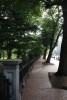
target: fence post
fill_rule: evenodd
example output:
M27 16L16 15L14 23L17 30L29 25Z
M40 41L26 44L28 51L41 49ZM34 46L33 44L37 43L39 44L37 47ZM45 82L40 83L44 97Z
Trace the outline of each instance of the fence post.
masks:
M4 74L9 81L10 81L9 92L10 96L10 100L20 100L21 98L21 96L19 92L19 62L20 64L21 60L14 60L8 59L6 60L0 61L1 62L2 62L4 69Z

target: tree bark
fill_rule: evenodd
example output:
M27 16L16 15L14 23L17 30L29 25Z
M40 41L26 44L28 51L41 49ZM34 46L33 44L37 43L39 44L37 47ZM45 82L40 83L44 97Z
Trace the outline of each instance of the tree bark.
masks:
M7 59L11 59L11 53L12 55L11 51L13 51L9 49L8 51L7 49Z
M54 38L54 34L53 32L52 37L50 43L50 48L49 53L47 58L46 63L50 63L50 61L52 54L54 48L53 45ZM55 33L55 30L54 31Z
M46 61L46 63L50 63L50 61L52 54L53 49L50 49L48 57Z
M43 60L44 59L46 59L47 49L48 51L48 47L47 44L44 50Z
M67 1L65 0L63 0L63 6L62 4L63 12L64 23L63 26L63 39L61 47L60 60L58 71L56 74L59 75L64 75L62 76L66 75L67 77Z
M0 53L0 59L1 57L1 51Z
M17 58L20 58L21 52L21 50L19 49L17 49Z

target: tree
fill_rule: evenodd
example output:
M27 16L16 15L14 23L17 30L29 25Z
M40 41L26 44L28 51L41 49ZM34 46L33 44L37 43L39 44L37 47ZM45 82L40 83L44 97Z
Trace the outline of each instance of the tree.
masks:
M64 20L63 27L63 38L61 47L60 60L58 72L55 74L60 75L66 75L67 77L67 44L66 46L67 42L67 6L66 2L67 2L66 0L55 0L51 1L53 0L47 0L49 1L45 2L46 7L51 7L53 5L61 5L63 10L63 16Z
M66 75L67 77L67 44L66 46L67 42L67 9L66 0L63 0L63 6L62 4L63 12L64 21L63 28L63 38L61 48L60 60L59 67L57 74L60 75Z
M64 20L63 29L63 39L61 49L60 59L59 68L57 74L62 75L67 75L67 44L66 46L67 40L67 4L66 6L67 2L66 0L32 0L34 1L28 0L1 0L0 5L0 10L2 6L3 8L3 4L6 4L6 1L8 5L10 5L15 8L15 9L19 14L20 12L20 16L22 16L23 15L23 11L24 12L23 20L25 18L26 19L30 16L26 17L28 15L26 14L32 15L33 12L34 14L35 14L33 10L31 9L36 9L36 8L39 9L40 5L40 4L44 4L45 7L51 7L53 5L61 5L63 10L63 16ZM5 11L4 15L7 15ZM4 16L1 15L0 17L0 18ZM36 14L37 14L37 10L36 10ZM32 11L32 12L28 12L28 11ZM7 4L6 7L8 7ZM39 11L38 12L39 14ZM1 11L0 13L1 14Z
M50 39L51 37L52 31L50 31L52 27L51 28L52 24L51 21L52 23L51 19L47 18L46 17L43 21L42 28L42 32L41 30L42 34L42 43L44 47L44 58L46 58L47 51L49 47L50 43ZM49 23L50 23L50 24L49 25Z
M55 9L54 8L50 10L50 15L52 17L52 27L51 28L52 29L52 32L51 32L52 34L51 33L50 44L49 47L51 48L49 49L49 54L48 54L48 57L46 61L46 63L50 63L50 60L52 55L52 53L56 45L57 45L58 39L62 32L62 21L60 20L61 19L61 16L62 16L61 13L62 12L61 9L58 7L56 5L57 9L55 8ZM57 13L56 15L55 13ZM55 11L58 10L58 11ZM57 12L58 12L58 13ZM50 26L51 26L51 25Z
M46 59L47 52L49 47L49 43L50 37L49 39L49 35L46 31L45 34L42 30L42 36L41 40L44 47L44 53L43 58Z
M11 58L12 50L17 47L18 47L17 44L18 46L18 42L24 38L23 36L27 33L25 32L32 31L36 31L37 29L37 25L31 24L31 22L27 22L26 19L26 17L24 18L25 15L23 11L23 17L21 17L21 13L17 13L17 9L16 11L15 7L13 7L13 2L7 1L9 0L5 1L3 0L0 5L0 21L1 19L0 26L0 32L1 40L0 38L1 42L1 49L6 50L7 51L7 55L8 57L6 58L10 59Z
M50 58L51 60L52 53L54 49L57 44L58 39L61 34L62 30L62 24L61 19L62 13L61 15L62 11L61 13L61 8L57 7L59 6L55 6L53 7L47 11L47 16L44 18L42 28L42 38L43 36L42 40L43 38L43 43L46 49L45 48L45 53L48 52L46 50L48 50L48 46L49 48L49 53L47 58L46 63L50 63ZM44 55L45 55L45 54L44 54Z

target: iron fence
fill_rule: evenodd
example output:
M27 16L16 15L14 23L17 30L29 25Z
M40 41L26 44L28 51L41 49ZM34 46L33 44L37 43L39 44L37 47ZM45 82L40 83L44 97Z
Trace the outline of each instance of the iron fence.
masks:
M33 64L36 60L37 59L39 58L35 58L33 59L26 64L24 65L22 65L21 69L20 67L19 75L20 81L19 79L20 83L21 85L21 81L22 83L24 81L24 77L28 74Z

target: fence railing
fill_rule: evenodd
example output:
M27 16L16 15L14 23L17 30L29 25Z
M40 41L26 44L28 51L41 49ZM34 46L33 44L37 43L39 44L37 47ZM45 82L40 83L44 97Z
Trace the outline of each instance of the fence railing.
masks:
M23 83L25 81L26 77L27 75L28 77L29 71L30 71L33 64L37 59L38 58L35 58L33 59L27 63L28 64L22 65L19 69L19 61L15 61L11 60L12 61L8 60L10 61L6 60L7 61L3 62L4 72L3 70L5 76L3 76L3 72L1 75L0 73L0 99L3 100L21 100L19 99L20 95L19 93L20 93L19 89L23 84L20 83ZM5 64L5 68L4 66ZM10 83L9 81L10 79ZM20 84L20 87L19 86Z
M27 74L29 74L29 72L32 66L36 59L37 58L33 59L23 66L21 67L19 73L20 83L23 82L24 79Z

